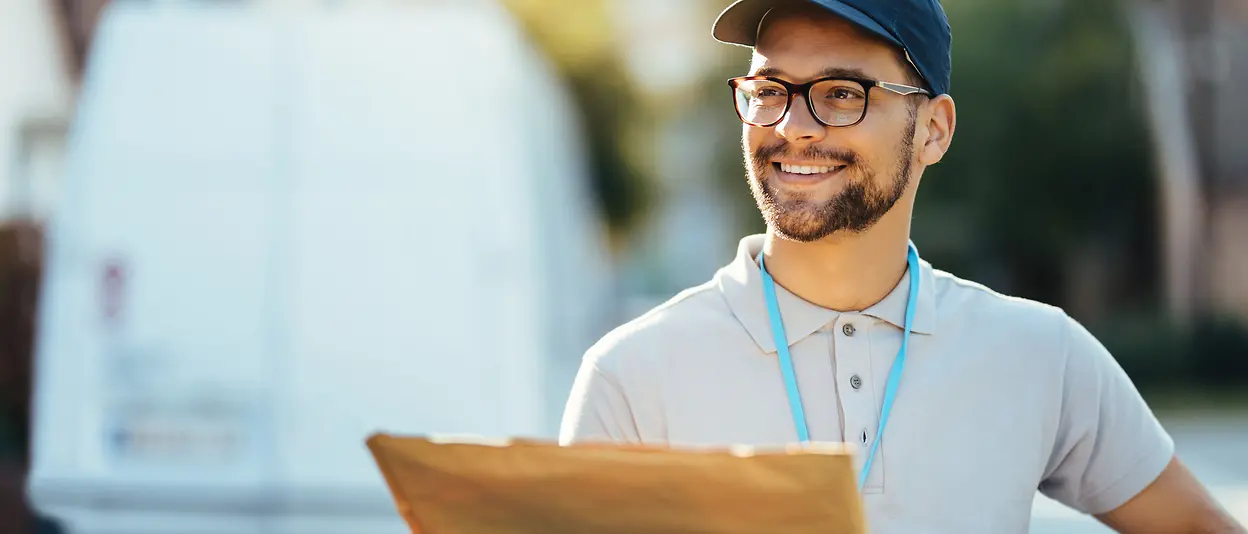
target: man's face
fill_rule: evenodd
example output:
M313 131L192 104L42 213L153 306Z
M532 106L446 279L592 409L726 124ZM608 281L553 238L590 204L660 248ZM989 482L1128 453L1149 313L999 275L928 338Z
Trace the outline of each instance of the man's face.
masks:
M857 233L866 230L883 217L906 192L911 180L917 108L916 96L902 96L876 87L870 90L866 115L859 124L848 127L824 127L811 114L804 95L792 95L790 110L780 123L771 127L744 126L743 145L752 193L769 227L782 237L804 242L816 241L839 231ZM906 71L898 59L898 53L884 43L870 37L843 20L821 11L801 8L769 15L757 42L750 75L768 75L798 84L835 73L852 73L857 77L907 84Z

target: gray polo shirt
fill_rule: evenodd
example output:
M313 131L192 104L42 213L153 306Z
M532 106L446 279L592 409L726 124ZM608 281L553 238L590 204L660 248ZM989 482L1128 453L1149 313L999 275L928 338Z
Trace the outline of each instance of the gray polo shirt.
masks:
M1026 532L1036 490L1077 510L1095 515L1118 507L1149 485L1172 459L1173 443L1115 360L1088 331L1059 308L1006 296L923 264L909 352L892 412L863 495L873 534ZM764 236L743 239L736 258L705 284L690 289L607 335L587 352L567 405L560 442L606 441L666 446L776 445L798 441L767 316L757 258ZM856 443L861 452L874 438L888 373L899 349L909 284L908 273L885 299L863 312L838 312L814 306L777 286L777 293L812 440Z

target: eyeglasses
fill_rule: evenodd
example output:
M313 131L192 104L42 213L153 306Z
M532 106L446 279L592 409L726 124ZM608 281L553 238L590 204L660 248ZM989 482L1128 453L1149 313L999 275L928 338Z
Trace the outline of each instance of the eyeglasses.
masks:
M813 117L820 123L829 127L848 127L860 123L866 115L869 102L869 88L878 87L903 96L917 94L930 95L929 91L918 87L861 78L831 77L816 79L803 84L795 84L776 78L764 76L733 77L728 82L733 91L736 111L742 122L753 126L770 127L779 124L788 112L792 101L791 95L802 93L806 95L806 101Z

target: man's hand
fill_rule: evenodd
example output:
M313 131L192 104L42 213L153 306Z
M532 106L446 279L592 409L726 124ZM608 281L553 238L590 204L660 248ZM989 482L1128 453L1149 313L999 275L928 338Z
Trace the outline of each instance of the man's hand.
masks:
M1212 497L1209 493L1176 456L1153 483L1135 497L1120 507L1096 517L1102 522L1116 531L1125 534L1248 534Z

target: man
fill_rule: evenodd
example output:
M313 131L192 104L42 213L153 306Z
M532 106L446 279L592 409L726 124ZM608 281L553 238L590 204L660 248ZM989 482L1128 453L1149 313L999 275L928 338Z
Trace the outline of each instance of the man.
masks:
M665 446L847 441L858 445L857 463L869 523L874 533L1025 533L1036 489L1125 533L1242 532L1174 455L1173 443L1114 359L1088 331L1057 308L1000 294L932 268L908 242L915 193L926 168L940 161L950 145L957 120L950 95L950 28L937 0L741 0L722 12L712 32L721 41L755 47L750 75L730 81L740 119L750 187L769 229L765 235L743 239L736 259L703 285L689 290L604 337L586 355L567 406L560 442L605 441Z

